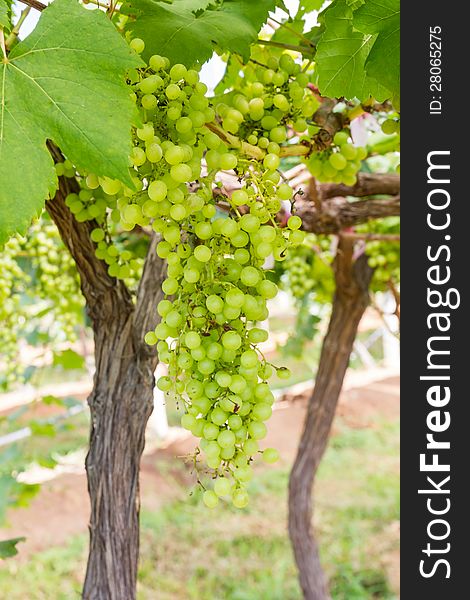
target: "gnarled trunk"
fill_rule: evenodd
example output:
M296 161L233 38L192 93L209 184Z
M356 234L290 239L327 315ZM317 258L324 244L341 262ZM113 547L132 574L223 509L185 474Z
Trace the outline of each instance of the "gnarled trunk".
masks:
M65 204L67 193L79 191L77 181L60 177L57 195L46 206L77 266L88 313L92 321L95 343L95 372L93 389L88 399L91 413L90 443L86 463L88 486L91 504L90 530L90 547L83 596L84 600L135 600L139 549L139 465L144 446L146 425L153 408L154 371L157 364L156 349L145 344L143 335L158 324L156 305L162 297L161 285L164 274L163 264L156 254L156 237L151 239L135 303L125 285L108 274L107 265L95 257L95 248L90 236L92 229L98 226L95 222L78 223ZM58 150L50 144L51 153L57 162L63 160Z
M316 472L327 445L329 435L360 320L369 302L368 288L372 272L368 266L366 256L362 255L358 260L354 261L352 244L351 240L341 239L335 261L335 275L336 287L329 327L323 343L314 390L309 403L304 427L289 483L289 532L296 562L298 567L301 586L305 600L327 600L329 596L327 584L320 562L317 542L312 531L312 488Z
M130 600L135 599L139 548L139 467L145 441L145 428L153 407L153 371L151 361L138 357L129 334L132 324L118 318L113 322L103 325L104 331L95 334L97 362L94 389L88 400L91 413L91 429L89 450L86 461L89 494L91 503L90 532L90 546L83 598L87 600Z

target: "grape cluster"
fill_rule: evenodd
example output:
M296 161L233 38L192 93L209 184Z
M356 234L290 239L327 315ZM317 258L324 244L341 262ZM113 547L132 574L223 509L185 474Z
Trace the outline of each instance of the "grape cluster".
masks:
M284 264L285 273L284 286L292 295L297 301L301 301L305 296L311 292L315 284L311 276L313 251L310 251L310 256L304 252L290 251Z
M234 505L241 508L248 503L246 484L251 477L251 460L259 451L258 442L266 436L265 421L271 416L274 397L267 382L275 369L281 379L289 376L288 369L272 367L256 347L267 339L267 332L255 325L267 317L267 300L275 297L278 287L266 278L263 265L268 255L282 261L289 247L301 244L304 237L299 216L292 216L284 229L278 228L275 218L283 200L291 199L292 189L280 181L278 153L268 151L260 160L241 156L205 124L214 122L215 113L206 96L207 89L196 71L179 64L170 65L167 58L155 55L151 57L147 68L129 73L134 97L142 118L141 126L136 129L131 161L138 188L133 194L124 189L111 191L121 194L116 202L121 224L128 231L135 226L150 227L162 237L157 247L157 254L168 262L167 277L162 286L165 297L156 307L162 321L144 337L148 343L157 345L160 360L168 364L168 374L157 381L158 388L182 402L185 409L181 425L202 439L200 445L209 471L215 479L214 488L204 491L204 503L214 507L220 496L230 496ZM236 170L242 185L227 199L231 210L226 214L217 213L213 188L219 170ZM262 454L266 462L277 460L277 450L267 449ZM88 175L87 184L96 184ZM227 121L222 125L235 130Z
M305 78L290 57L284 57L264 73L264 84L251 84L233 100L233 106L219 103L216 110L210 105L205 84L199 81L199 72L154 54L145 68L129 70L128 83L140 115L129 163L135 189L128 188L119 181L82 172L80 192L67 196L66 203L78 221L95 220L98 225L91 233L97 256L107 262L109 274L127 281L137 277L142 263L116 241L116 233L149 228L160 236L156 254L167 261L167 277L161 286L166 296L156 307L162 321L145 336L146 343L157 346L160 361L168 363L168 375L157 380L158 387L186 407L180 423L202 440L196 454L204 453L206 464L216 483L204 492L204 503L214 507L220 496L230 496L234 505L241 508L247 504L246 482L250 479L252 458L259 452L258 442L266 436L265 421L271 416L274 397L267 382L275 370L280 378L289 377L289 370L272 366L257 348L267 337L267 332L255 325L268 317L267 301L277 295L277 286L267 278L263 266L269 255L282 262L290 248L301 245L304 238L299 217L291 215L286 228L279 228L275 220L283 201L292 199L292 188L280 180L280 144L287 139L287 120L313 114L315 104L305 93ZM219 171L235 170L241 185L227 199L228 213L218 211L213 193ZM239 152L240 140L262 150L254 157ZM267 448L262 454L267 463L277 460L277 450ZM131 46L140 53L143 48L142 40L132 40ZM225 133L239 135L232 146Z
M0 372L0 387L6 388L14 382L17 376L18 366L16 359L18 351L16 339L16 334L19 322L24 318L21 301L21 297L30 280L20 267L16 259L20 251L20 244L18 238L12 237L2 249L2 267L0 275L0 345L1 349Z
M135 255L133 251L127 247L129 241L128 236L120 236L119 232L127 232L134 228L134 224L130 224L122 218L122 212L120 208L128 205L135 192L118 181L105 177L98 177L91 173L78 174L81 190L77 193L70 193L65 199L66 204L79 222L90 221L96 221L98 225L91 233L91 240L96 243L96 256L108 264L108 272L111 276L124 280L131 289L135 287L141 276L143 265L143 258ZM140 180L135 176L135 185L140 186Z
M388 282L400 283L400 245L398 241L378 240L366 241L366 252L368 256L368 263L374 269L373 282L373 287L377 290L387 289ZM390 235L399 234L400 230L400 222L399 217L388 217L376 222L372 225L368 224L361 225L356 228L358 232Z
M72 259L64 247L57 230L47 216L45 214L33 223L25 236L13 236L2 249L2 272L0 278L0 343L2 351L2 373L0 384L6 388L22 376L18 352L17 338L20 331L31 331L32 327L47 325L50 339L74 339L76 335L76 325L82 322L84 301L80 291L78 276ZM39 312L37 303L42 301Z
M277 155L281 145L287 140L289 133L302 133L308 129L309 121L319 107L319 102L307 87L309 77L293 59L289 54L285 53L278 58L273 56L269 57L266 66L259 66L254 73L254 81L247 78L238 86L237 93L225 96L223 102L216 104L216 111L222 120L222 125L225 131L239 135L250 144Z
M319 152L314 153L306 160L306 164L309 170L316 179L321 182L325 182L342 183L348 186L353 186L357 181L357 173L360 169L362 160L366 158L367 152L365 148L361 146L357 147L351 143L348 130L341 130L335 134L333 140L334 144L328 148Z
M68 340L76 340L76 327L83 319L84 300L80 290L79 278L74 261L63 245L57 229L53 223L45 215L32 224L22 246L31 260L32 274L34 286L34 297L47 301L53 316L54 326L58 326Z
M304 304L306 299L310 298L322 304L330 302L334 288L333 276L331 266L332 259L331 246L331 241L328 236L319 236L312 234L307 234L302 245L289 249L286 259L281 265L282 273L280 277L281 284L286 291L290 292L296 301L298 307Z
M368 262L371 267L374 268L374 282L382 287L392 280L396 282L400 281L400 251L398 243L379 241L369 241L366 246L366 251L369 257Z

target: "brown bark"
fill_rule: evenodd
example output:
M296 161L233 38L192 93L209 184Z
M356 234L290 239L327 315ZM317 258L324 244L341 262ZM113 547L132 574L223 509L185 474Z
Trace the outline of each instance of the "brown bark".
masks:
M139 465L144 446L146 424L153 407L154 370L157 363L156 351L143 342L144 333L157 324L156 304L162 295L161 288L163 266L155 251L156 239L151 239L144 271L135 304L125 284L108 275L106 263L96 258L90 232L97 224L92 222L78 223L64 203L67 194L77 190L77 183L72 179L60 178L60 185L55 198L47 203L47 210L56 224L63 240L76 263L94 332L96 367L93 389L88 399L91 415L90 443L86 466L91 507L90 526L90 547L83 596L86 600L135 600L139 546ZM56 160L62 160L56 149L50 148Z
M336 289L329 327L323 343L314 390L309 403L304 427L289 483L289 532L299 573L299 579L305 600L327 600L329 596L326 580L321 566L317 543L311 528L312 518L312 488L317 469L326 448L338 400L360 320L369 302L368 288L372 273L365 254L353 261L353 241L341 238L335 262L335 273Z
M350 202L346 198L336 197L322 202L320 211L316 208L314 203L308 198L298 198L295 203L296 209L296 214L302 218L302 227L305 231L320 234L327 234L338 233L343 229L367 222L373 219L379 219L390 216L398 216L400 212L400 196L381 199L371 198Z
M44 4L38 0L20 0L21 4L25 4L39 11L41 11L48 7L46 6L48 5Z
M398 195L400 191L400 175L396 174L369 173L359 172L357 178L357 183L352 186L347 186L343 184L327 183L323 183L319 184L322 198L325 199L341 196L346 196L361 197L375 195Z

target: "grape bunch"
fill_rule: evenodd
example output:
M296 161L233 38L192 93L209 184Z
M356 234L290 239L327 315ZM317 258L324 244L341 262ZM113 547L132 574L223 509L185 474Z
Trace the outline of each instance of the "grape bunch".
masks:
M157 247L157 254L168 262L168 276L162 286L166 296L157 307L162 321L145 337L148 343L157 344L160 360L168 364L168 376L161 377L157 383L160 389L182 401L186 411L181 420L182 426L201 438L200 449L205 454L207 467L216 479L213 489L204 491L204 502L210 507L215 506L220 496L230 496L234 505L241 508L248 503L246 485L250 478L252 457L259 452L258 442L266 436L265 421L271 416L274 397L267 383L273 369L256 347L267 339L267 332L255 325L268 317L266 301L275 297L278 287L266 278L262 265L270 254L281 261L289 246L301 244L303 239L298 216L291 217L286 230L276 226L275 218L282 201L293 196L290 187L281 183L277 169L280 161L276 154L268 152L260 162L239 156L204 124L213 116L205 95L205 86L198 82L197 73L177 64L170 68L166 59L152 57L149 62L163 81L162 92L154 91L157 103L151 126L163 153L156 167L147 170L146 211L153 219L152 228L163 236ZM235 169L243 185L228 198L231 210L227 216L217 215L212 189L218 170ZM137 102L145 109L145 78L136 90ZM278 457L274 448L263 451L265 462L272 462ZM277 373L281 378L289 375L287 369L278 368ZM203 156L207 167L202 175ZM187 184L196 181L193 191ZM149 128L149 114L144 127Z
M398 241L394 240L372 240L367 242L365 247L368 258L368 263L374 270L373 280L372 282L377 291L386 289L389 282L399 283L400 279L400 245ZM374 223L373 226L369 224L364 224L357 227L357 231L363 233L371 233L373 228L373 233L378 235L383 234L388 235L393 234L398 235L400 231L400 222L399 217L388 217Z
M374 268L374 282L382 289L391 280L398 282L400 279L400 251L398 243L379 241L369 241L366 246L366 251L369 257L368 262L371 267Z
M26 332L38 327L47 326L50 336L53 340L76 339L76 325L82 322L84 301L80 291L78 276L71 256L66 252L57 230L45 214L33 223L25 236L15 236L9 239L2 249L2 272L0 278L0 345L2 349L2 358L0 383L5 389L14 382L22 378L22 366L18 358L18 348L17 339L19 330ZM38 308L38 300L42 302Z
M357 181L357 173L361 167L361 161L366 158L367 152L365 148L361 146L354 146L350 140L350 133L346 130L341 130L335 134L333 140L334 144L327 149L314 153L306 160L306 164L309 170L316 179L321 182L326 182L341 183L348 186L353 186Z
M258 158L239 153L239 143L233 147L218 131L215 111L206 96L207 88L199 79L199 73L180 64L171 65L167 58L155 55L150 57L147 67L130 71L127 78L142 121L134 131L134 144L129 161L135 189L131 190L118 181L83 172L81 192L68 196L66 202L78 220L95 220L99 225L90 233L98 256L107 262L109 274L127 280L140 265L132 264L131 255L119 250L115 240L117 231L130 232L137 227L151 229L160 236L156 254L167 261L167 277L161 286L166 296L156 307L162 321L145 336L146 343L157 346L160 361L168 364L168 374L157 381L158 388L178 400L186 410L181 420L182 426L201 439L197 459L203 452L208 470L215 480L214 486L203 493L206 506L216 506L219 497L229 496L236 507L245 507L248 501L246 486L252 474L251 464L266 433L265 421L271 416L274 397L267 382L275 370L280 378L288 378L289 370L270 365L257 347L267 339L268 333L256 324L268 317L267 301L277 295L277 286L267 279L263 266L268 256L283 261L289 248L302 244L304 237L299 216L291 216L285 229L277 226L276 217L283 201L293 197L291 187L281 182L279 145L267 145ZM213 193L218 171L234 170L241 185L227 199L230 208L227 214L218 213ZM243 129L231 125L232 112L227 112L221 124L229 131L236 131L244 142ZM269 447L262 452L265 462L275 462L279 453ZM142 50L142 41L134 40L130 43L135 50Z
M280 266L282 273L280 278L281 284L285 290L290 292L296 301L298 307L304 304L307 298L322 303L330 303L334 287L333 276L331 266L333 256L331 252L331 242L328 236L319 236L312 234L307 234L302 245L289 249L286 259Z
M280 146L288 139L289 131L293 134L305 132L308 128L309 121L319 107L319 102L308 88L309 76L301 71L300 65L288 54L284 53L279 58L272 56L268 58L266 66L259 66L253 73L253 77L245 77L238 87L236 94L228 94L216 106L216 114L221 117L224 130L238 135L252 145L274 154L279 154Z
M11 237L2 249L2 267L0 275L0 344L1 348L0 369L0 387L6 389L16 378L18 374L18 364L16 359L18 352L16 335L19 325L24 318L24 311L22 305L22 295L29 284L30 279L19 266L17 258L21 249L18 237Z
M78 193L70 193L65 199L66 204L79 222L90 221L96 221L98 225L91 233L91 239L96 245L95 255L108 264L108 273L113 277L124 280L131 290L136 287L141 275L143 267L143 257L135 255L133 251L128 248L129 236L120 236L120 232L127 232L134 228L134 224L130 224L122 218L120 207L124 208L129 205L130 199L136 192L122 185L119 181L104 177L98 177L91 173L80 173L78 177L81 189ZM135 185L140 186L140 180L135 176Z
M59 328L63 337L73 341L76 337L76 326L83 321L84 300L80 290L80 283L74 261L63 245L57 229L47 216L43 216L32 224L25 239L21 245L31 259L32 277L35 297L46 301L53 316L54 327Z
M296 301L302 301L303 298L312 291L315 283L311 276L312 266L313 251L301 252L294 249L288 253L286 260L283 265L284 267L284 286L292 295Z

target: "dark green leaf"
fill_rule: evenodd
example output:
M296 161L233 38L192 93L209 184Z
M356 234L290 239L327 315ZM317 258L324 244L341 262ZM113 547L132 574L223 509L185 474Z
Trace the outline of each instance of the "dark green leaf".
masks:
M16 547L17 544L26 540L26 537L20 537L16 538L13 538L1 541L0 542L0 559L8 558L14 556L19 553Z
M141 64L141 60L131 50L102 11L85 9L75 0L55 0L42 14L38 24L32 33L12 49L7 63L0 63L0 77L2 84L0 97L0 245L12 232L25 230L31 219L41 211L46 198L54 192L57 182L52 160L46 146L46 139L52 139L78 168L119 179L131 184L127 164L131 143L130 130L135 108L131 100L124 76L127 69Z
M354 12L353 24L356 29L366 34L377 35L368 57L365 65L367 73L389 89L395 98L399 98L400 92L400 7L399 0L367 0L364 4Z
M65 369L82 369L85 365L85 361L83 357L71 349L67 349L67 350L54 353L53 360L53 366L60 366Z
M180 62L187 65L204 62L212 56L213 51L217 47L225 51L236 52L248 60L250 44L256 41L259 30L267 18L269 11L275 8L278 0L226 0L221 3L208 5L206 10L195 11L195 5L200 4L194 0L175 0L170 4L157 0L129 0L123 10L136 18L133 22L130 18L127 29L136 37L142 38L146 45L144 55L160 54L166 56L173 62Z
M365 35L361 32L353 30L353 12L347 4L346 0L336 0L320 15L325 28L317 47L316 59L319 89L323 95L334 97L356 98L363 100L373 97L380 101L390 97L390 92L382 86L373 78L367 75L365 64L375 40L373 35Z

